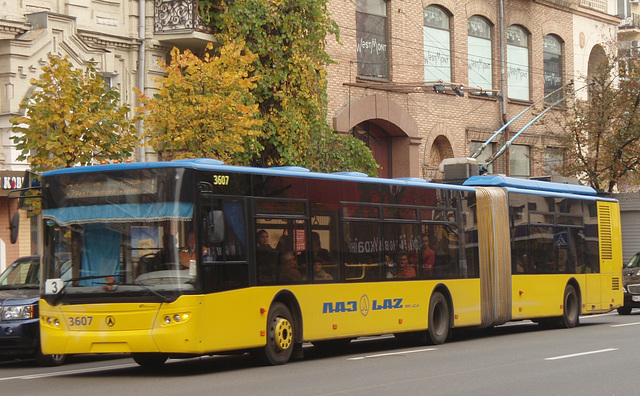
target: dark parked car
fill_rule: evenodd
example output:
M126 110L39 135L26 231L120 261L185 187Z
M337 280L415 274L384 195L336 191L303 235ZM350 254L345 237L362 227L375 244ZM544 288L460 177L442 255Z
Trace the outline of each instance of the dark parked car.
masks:
M632 308L640 308L640 252L637 252L623 268L623 279L624 301L624 306L617 309L617 310L620 315L630 315Z
M40 347L38 306L39 294L39 280L40 260L38 256L20 257L6 269L0 276L0 360L6 360L16 358L34 358L39 365L52 366L63 364L66 355L43 355Z

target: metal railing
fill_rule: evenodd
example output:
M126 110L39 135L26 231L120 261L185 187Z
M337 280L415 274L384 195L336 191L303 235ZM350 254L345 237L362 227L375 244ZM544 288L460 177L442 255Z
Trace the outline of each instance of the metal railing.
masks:
M606 13L607 11L607 1L605 0L580 0L580 6L593 9L601 12Z
M199 10L198 0L154 0L154 32L183 32L204 31L209 32L211 30L204 22L200 15Z
M626 29L639 29L640 27L640 15L636 14L631 14L631 15L624 18L622 20L619 26L619 28Z

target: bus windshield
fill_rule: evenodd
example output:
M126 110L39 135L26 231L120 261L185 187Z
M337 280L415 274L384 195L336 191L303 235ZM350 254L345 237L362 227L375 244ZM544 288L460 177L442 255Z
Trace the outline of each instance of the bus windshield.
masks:
M129 174L93 175L80 183L57 179L58 191L53 191L47 207L43 207L44 229L44 298L70 302L87 298L130 297L133 301L150 300L171 301L181 294L198 292L193 220L194 204L186 200L181 187L190 183L181 183L170 193L157 187L169 177L175 186L175 171L170 169L163 172L149 172L133 176ZM61 263L56 258L64 254L70 258L71 270L65 277L61 276Z

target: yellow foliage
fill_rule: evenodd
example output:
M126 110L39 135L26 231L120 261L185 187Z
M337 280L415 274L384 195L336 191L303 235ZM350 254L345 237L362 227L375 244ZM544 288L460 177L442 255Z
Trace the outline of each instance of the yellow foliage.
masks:
M155 80L158 84L156 93L152 98L138 92L142 106L136 110L143 114L149 143L153 149L161 153L167 153L173 158L207 157L220 159L228 163L236 163L236 154L245 152L245 146L260 149L254 144L248 144L259 132L259 128L262 124L257 104L251 102L250 90L254 88L259 76L248 77L256 57L245 49L243 42L233 42L219 48L217 57L207 51L201 60L188 50L182 53L175 47L171 52L171 61L169 65L163 64L167 76ZM209 52L214 48L211 42L206 48Z

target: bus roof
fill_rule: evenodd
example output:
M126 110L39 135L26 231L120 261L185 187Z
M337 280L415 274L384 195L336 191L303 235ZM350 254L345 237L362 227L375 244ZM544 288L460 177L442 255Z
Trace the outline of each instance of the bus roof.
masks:
M201 159L185 159L162 162L135 162L87 166L67 168L43 172L43 177L66 174L89 173L93 172L169 168L189 168L197 170L246 173L260 175L287 176L313 178L317 179L365 182L381 184L407 185L436 188L444 188L467 191L475 191L472 187L457 185L431 183L427 180L418 178L384 178L372 177L360 172L343 172L325 173L313 172L306 168L295 166L287 166L263 168L229 165L225 165L221 160L203 158Z
M170 161L148 162L134 162L75 167L55 170L44 172L43 177L56 175L144 169L177 168L188 168L198 170L245 173L260 175L287 176L332 180L337 180L413 186L469 191L474 191L474 187L482 186L493 187L505 187L514 192L533 193L549 193L588 196L596 199L597 193L592 187L569 184L523 179L501 176L473 176L466 180L463 185L436 183L431 183L427 180L413 177L399 178L384 178L372 177L360 172L343 172L325 173L313 172L306 168L295 166L287 166L263 168L230 165L226 165L220 160L204 158L198 159L183 159Z

